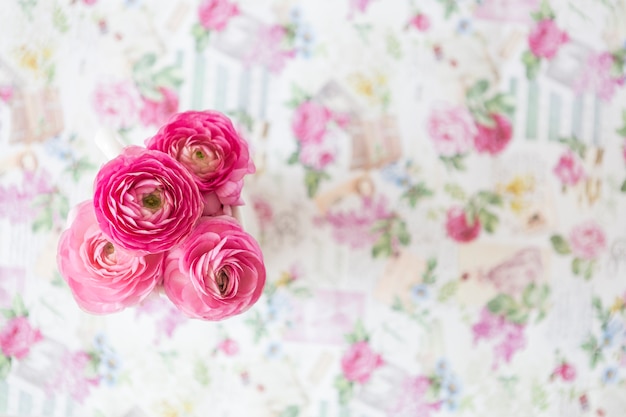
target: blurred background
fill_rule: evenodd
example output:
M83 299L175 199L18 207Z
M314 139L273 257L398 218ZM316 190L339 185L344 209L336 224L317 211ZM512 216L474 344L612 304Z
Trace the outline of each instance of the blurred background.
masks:
M119 417L256 416L261 417L626 416L626 257L625 184L626 96L626 1L622 0L147 0L3 0L0 21L0 415ZM143 144L175 111L214 109L228 114L250 146L258 172L246 178L244 223L263 248L268 275L264 294L254 307L240 316L217 323L185 319L164 297L152 297L136 307L105 317L81 312L56 268L56 246L71 207L92 197L94 175L107 158L107 136L126 144Z

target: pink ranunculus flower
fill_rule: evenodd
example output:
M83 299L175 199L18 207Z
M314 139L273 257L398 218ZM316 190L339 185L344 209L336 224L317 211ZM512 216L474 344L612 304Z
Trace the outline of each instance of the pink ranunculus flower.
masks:
M494 123L494 126L489 126L478 123L476 123L477 129L477 133L474 138L474 145L477 151L483 153L488 153L492 155L498 154L504 150L509 143L512 137L512 127L511 123L506 116L495 113L490 115Z
M243 230L240 224L230 216L202 217L191 236L177 248L168 254L165 261L164 276L164 290L171 301L188 317L216 321L242 313L250 308L260 298L266 279L266 271L261 250L255 239Z
M162 86L159 90L162 96L161 100L152 100L142 96L142 107L139 114L139 118L143 125L148 126L152 125L159 126L164 125L172 115L177 112L179 104L179 99L176 91Z
M531 52L537 57L551 59L554 57L561 45L569 41L569 37L567 33L559 29L553 19L544 19L535 26L528 37L528 41Z
M419 13L412 17L410 21L409 20L409 25L422 32L423 32L427 31L430 27L431 23L429 17L423 13Z
M324 106L318 103L309 100L304 102L299 105L294 114L292 120L292 130L295 136L303 145L313 143L321 143L327 132L327 125L333 118L332 112Z
M581 161L573 152L568 150L568 151L561 155L557 164L553 170L554 174L557 176L563 185L575 185L585 177L585 171Z
M25 316L11 318L0 331L0 348L3 354L8 357L14 357L21 360L29 354L31 346L43 339L41 332L37 329L33 328Z
M373 371L384 364L384 362L381 356L373 351L370 346L366 341L363 341L352 344L348 350L343 356L341 360L341 367L344 375L347 380L365 384L370 378Z
M118 82L108 83L98 85L93 93L92 101L95 112L101 123L115 129L127 128L132 126L135 122L138 115L141 100L138 92L134 84L130 81L122 81Z
M573 255L583 259L590 260L597 258L600 253L606 248L606 237L604 232L600 226L594 221L588 221L574 227L569 236L569 241Z
M94 207L98 224L104 233L115 246L140 253L157 253L169 250L189 236L203 211L203 200L194 179L182 165L168 154L135 146L129 146L118 156L104 165L97 174L95 181Z
M251 158L247 142L239 135L229 118L220 112L208 111L188 111L176 114L151 138L146 143L147 148L163 152L168 154L180 162L190 173L202 193L215 193L223 205L242 205L241 192L245 175L255 173L255 167Z
M163 254L137 255L111 243L98 226L92 202L87 200L77 205L74 210L74 218L69 228L63 232L59 240L57 261L61 275L68 284L77 303L84 310L95 315L115 312L140 302L148 296L161 279Z
M237 4L231 2L227 0L203 0L198 9L198 16L200 23L205 29L210 30L221 31L225 29L230 19L240 13Z
M447 107L433 109L427 123L428 131L429 135L433 141L437 153L442 156L452 156L468 152L471 148L476 132L476 127L471 115L467 109L463 107Z
M449 237L458 242L465 243L472 241L477 238L480 232L481 226L479 219L476 217L471 225L468 223L466 214L464 209L460 207L452 207L447 211L446 230Z

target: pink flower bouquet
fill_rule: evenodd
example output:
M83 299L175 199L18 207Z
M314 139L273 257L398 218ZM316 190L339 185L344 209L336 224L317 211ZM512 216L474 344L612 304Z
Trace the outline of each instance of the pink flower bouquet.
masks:
M176 307L189 317L217 321L244 312L258 300L264 287L266 275L262 252L256 240L248 234L232 215L232 206L243 205L241 194L244 176L255 171L246 141L242 139L226 116L214 111L190 111L173 115L155 136L146 141L147 147L131 146L124 148L118 156L102 166L95 179L93 200L80 203L73 210L73 220L59 240L57 259L61 275L68 284L77 303L83 310L93 314L108 314L138 304L155 291L164 292Z

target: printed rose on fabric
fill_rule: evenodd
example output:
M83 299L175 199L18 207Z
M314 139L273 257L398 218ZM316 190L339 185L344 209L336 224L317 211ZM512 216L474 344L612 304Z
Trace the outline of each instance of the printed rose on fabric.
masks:
M491 114L490 118L494 125L488 125L477 122L476 125L477 129L477 133L474 137L474 145L477 151L481 153L487 153L492 155L496 155L503 151L509 143L512 137L512 126L510 120L505 116L501 114Z
M156 100L144 97L142 97L142 107L140 111L139 116L141 123L146 126L154 125L155 126L160 126L167 122L167 121L173 114L177 112L179 104L179 99L176 91L166 87L160 87L159 91L161 94L161 100Z
M563 362L552 371L550 378L551 379L559 378L566 382L570 382L575 380L577 375L576 369L571 363Z
M373 351L367 341L362 341L352 344L347 352L343 356L341 360L341 366L343 374L348 381L357 382L362 384L367 382L370 378L373 371L384 364L382 357Z
M169 250L185 239L192 231L203 210L203 200L196 183L185 167L167 154L162 152L132 146L125 148L120 155L104 165L97 174L94 186L95 190L94 201L95 214L100 228L115 246L140 253L157 253Z
M238 354L240 349L239 348L239 344L235 340L228 338L223 340L218 344L218 345L216 349L221 352L225 354L227 356L234 356Z
M225 29L230 19L240 13L237 4L226 0L203 0L197 10L199 21L203 28L208 30L221 31Z
M164 271L164 290L168 297L183 313L192 318L217 321L242 313L250 308L260 297L266 281L266 273L261 249L253 237L245 232L233 218L225 216L205 217L200 220L192 234L184 243L167 255Z
M0 349L5 356L9 357L13 357L17 359L23 359L28 355L32 346L43 339L41 332L37 329L33 328L27 317L23 316L11 318L0 331Z
M626 81L626 77L623 73L624 61L623 59L616 58L616 55L606 51L604 52L591 54L587 59L586 65L583 66L583 71L579 78L574 82L574 89L579 95L589 91L594 93L603 100L608 102L612 99L618 88L622 87ZM617 71L614 70L617 68L622 67Z
M585 178L585 171L581 160L570 150L569 150L562 154L553 170L554 174L558 177L563 186L573 186L579 183L583 179Z
M324 106L314 101L307 100L303 102L297 107L293 116L291 125L293 133L301 144L317 143L321 143L327 131L327 125L333 118L332 112Z
M545 19L538 22L529 35L528 40L529 47L532 53L537 57L541 58L552 59L556 54L561 45L569 41L569 37L567 33L558 28L554 20L552 19Z
M439 155L446 157L450 157L467 153L471 148L477 132L475 124L470 112L466 108L460 107L442 107L444 108L433 109L428 120L427 125L429 135L433 141L436 150Z
M421 32L425 32L430 28L431 24L430 18L426 15L422 13L419 13L414 16L413 16L409 22L409 26L410 26L416 29Z
M148 149L160 151L168 154L182 164L192 176L201 192L205 194L214 193L223 205L242 205L241 194L245 175L255 173L255 167L250 155L247 142L238 134L230 119L219 111L206 111L188 111L177 114L161 127L155 136L146 141L146 145Z
M588 280L592 278L595 267L599 257L606 249L607 245L607 238L602 228L594 220L589 220L574 226L567 237L557 234L553 235L550 239L553 247L556 252L561 255L573 255L571 266L572 272L576 275L582 276Z
M95 112L101 123L114 129L130 128L136 121L139 111L141 100L134 84L130 81L121 81L112 83L100 84L97 86L92 96L92 102Z
M455 241L463 243L471 242L477 238L481 229L481 224L478 216L475 216L472 222L468 222L468 217L464 209L460 207L452 207L447 212L447 219L445 224L447 235Z
M78 305L85 311L95 314L102 314L115 312L140 302L148 296L161 280L163 253L143 256L132 253L111 243L99 228L91 201L86 201L76 206L72 225L60 236L57 260L60 273L69 286Z
M506 363L510 363L515 353L526 346L526 341L524 333L525 326L521 324L508 321L503 315L492 313L489 308L484 308L481 313L479 322L472 326L472 332L474 336L474 344L483 339L489 341L494 340L493 354L494 353L493 369L497 369L502 362Z
M255 36L254 43L247 52L243 58L246 65L256 64L264 66L271 72L276 74L281 72L285 66L288 60L294 58L297 52L295 48L285 47L285 44L289 42L288 31L286 28L279 25L274 25L270 26L264 26L259 29Z

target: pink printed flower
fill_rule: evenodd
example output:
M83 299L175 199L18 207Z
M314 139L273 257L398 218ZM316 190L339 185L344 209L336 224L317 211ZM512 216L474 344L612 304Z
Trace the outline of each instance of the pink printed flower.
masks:
M370 346L366 341L363 341L352 344L341 360L341 367L344 375L347 380L360 383L366 383L370 378L373 371L384 364L382 357L378 354L372 351Z
M177 93L172 89L164 87L160 87L159 90L162 96L161 100L153 100L142 96L142 107L139 114L139 118L143 125L148 126L152 125L159 126L165 124L170 117L178 110L179 102Z
M239 346L237 342L235 340L231 339L223 339L225 340L221 341L217 347L218 350L222 352L226 355L228 356L232 356L236 355L239 351Z
M388 417L411 417L415 416L424 417L430 417L431 413L437 412L441 407L441 401L429 402L432 398L427 395L432 383L428 377L424 376L419 376L415 377L407 377L398 388L400 390L400 394L396 396L396 403L391 405L387 411Z
M182 165L165 153L133 146L129 146L117 157L105 164L98 173L95 180L94 209L99 226L114 246L141 253L157 253L169 250L185 239L192 231L203 210L203 200L194 179Z
M524 326L521 324L508 322L502 315L494 315L488 308L484 308L481 312L480 321L472 326L472 331L475 343L482 339L491 340L495 340L493 368L497 368L501 360L508 364L512 359L514 353L526 346L526 342L524 334Z
M205 29L210 30L221 31L225 29L230 19L240 13L237 4L229 2L228 0L203 0L198 9L198 16L200 23Z
M583 72L578 80L575 81L574 89L579 94L589 91L595 92L600 98L606 101L610 101L619 87L623 86L626 80L625 76L613 76L612 71L614 63L614 58L612 54L608 52L603 52L598 54L591 54L588 58L586 63L583 67Z
M569 150L563 154L562 154L557 164L553 170L554 173L559 179L563 185L575 185L586 176L581 160L571 151Z
M566 362L564 362L557 367L552 373L553 377L559 376L563 381L570 382L575 379L577 374L574 366Z
M141 100L134 84L129 81L122 81L111 83L98 85L92 96L92 102L96 113L100 122L114 129L118 129L131 127L135 121L138 115Z
M441 108L433 109L428 120L428 132L434 144L437 153L442 156L452 156L467 153L470 149L476 133L476 127L471 115L467 109L463 107L450 107L446 106Z
M279 25L268 26L264 26L259 29L257 33L253 44L243 59L247 65L256 64L262 65L266 67L273 73L280 73L288 60L295 57L296 53L296 49L284 49L287 35L287 30L283 27Z
M361 13L365 13L367 8L368 8L372 0L350 0L349 7L349 17L352 17L355 12Z
M14 92L13 87L10 85L0 85L0 101L7 103L12 100Z
M163 254L155 254L143 256L134 254L112 244L99 228L91 201L85 201L76 206L74 219L71 225L60 237L57 260L60 273L68 284L77 303L83 310L95 314L101 314L115 312L138 303L148 296L161 279Z
M90 393L90 387L99 385L99 381L97 377L92 378L86 377L91 360L91 356L87 353L82 351L71 352L65 351L59 361L56 374L50 379L46 385L46 390L50 396L55 393L68 393L76 402L83 403Z
M180 246L169 253L165 261L164 282L165 293L178 308L189 317L217 321L242 313L250 308L260 298L266 279L266 272L261 250L254 238L245 232L236 220L227 216L205 217L200 220L191 236Z
M446 230L449 237L458 242L464 243L472 241L477 238L480 232L481 226L479 219L476 216L471 226L467 220L467 216L464 209L460 207L452 207L447 212Z
M335 161L336 150L327 136L319 143L309 143L303 144L300 150L299 161L305 166L318 170L323 170L330 164Z
M535 26L528 37L528 41L531 52L537 57L551 59L554 57L561 45L569 41L569 37L567 33L560 30L552 19L544 19Z
M577 257L588 260L594 260L606 247L606 237L604 232L600 226L594 221L587 221L587 222L580 224L573 228L569 236L569 241L573 254Z
M88 5L94 5L99 0L82 0L83 4Z
M25 316L11 318L0 331L0 348L5 356L10 357L14 357L17 359L23 359L28 355L33 344L43 340L41 332L37 329L33 328Z
M315 102L309 100L301 103L296 110L292 119L292 129L295 136L303 145L314 143L321 143L327 132L327 125L333 118L332 112L324 106Z
M191 174L201 192L206 193L214 192L223 205L242 205L241 194L244 175L255 173L255 166L250 156L247 142L238 134L229 118L220 112L208 111L189 111L180 113L171 118L168 123L161 127L155 136L146 141L146 148L166 153L180 162Z
M413 17L409 22L409 25L422 32L423 32L427 31L430 27L431 23L429 17L423 13L419 13Z
M477 151L483 153L485 152L494 155L501 153L509 143L512 137L512 127L510 122L506 116L495 113L490 115L495 125L493 126L489 126L478 123L476 125L478 130L476 135L474 138L474 145Z

